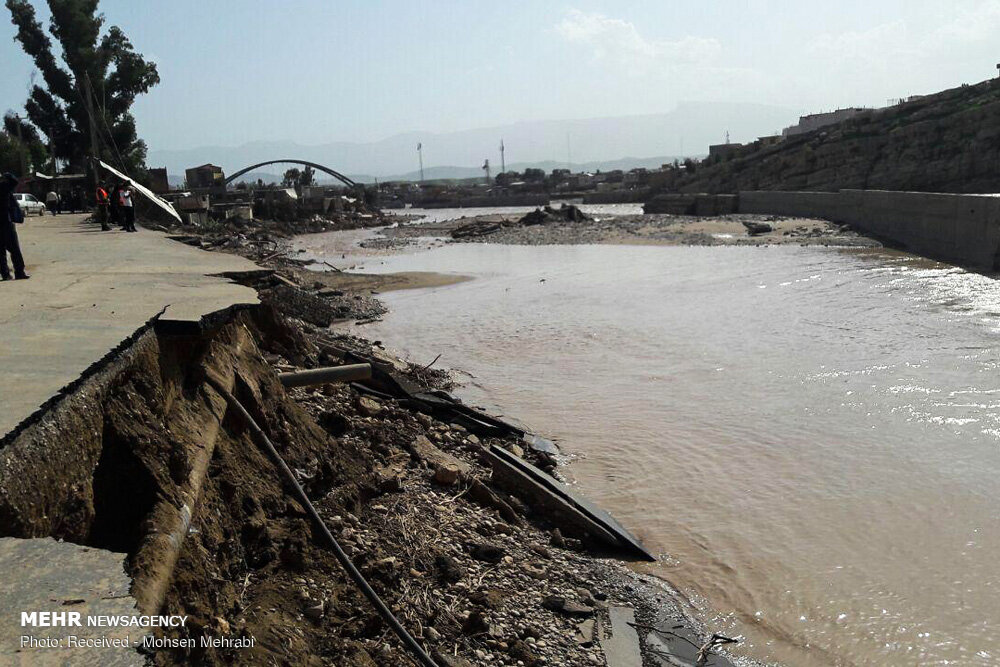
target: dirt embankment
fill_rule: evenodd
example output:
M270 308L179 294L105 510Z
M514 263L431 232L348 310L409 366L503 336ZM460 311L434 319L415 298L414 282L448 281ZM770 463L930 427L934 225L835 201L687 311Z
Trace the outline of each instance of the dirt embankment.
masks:
M444 665L495 664L605 664L592 620L605 617L611 604L628 603L654 619L653 598L638 597L639 579L625 569L587 554L585 542L563 534L526 500L494 488L485 458L487 446L500 445L551 472L556 462L505 437L478 437L464 428L416 411L403 400L372 397L345 385L285 391L274 372L339 363L345 351L371 358L409 380L441 387L446 373L403 365L372 344L288 319L269 306L223 318L199 335L173 335L152 330L0 451L0 534L25 537L48 535L129 554L127 565L141 610L191 616L180 636L255 638L254 648L165 648L148 657L156 664L402 665L410 662L400 643L345 575L242 422L207 382L209 375L226 384L267 433L354 562L413 635Z

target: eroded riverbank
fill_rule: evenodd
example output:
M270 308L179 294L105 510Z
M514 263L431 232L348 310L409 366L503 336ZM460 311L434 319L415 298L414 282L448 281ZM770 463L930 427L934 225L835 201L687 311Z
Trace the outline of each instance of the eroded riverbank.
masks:
M433 270L477 277L474 281L434 290L384 295L391 310L384 321L362 329L419 361L445 352L439 363L472 372L461 393L470 400L501 407L560 440L577 458L569 469L583 488L670 556L660 574L679 586L712 625L750 638L738 651L804 665L947 660L989 665L998 642L990 595L993 514L985 501L996 485L994 408L988 370L997 362L991 336L997 325L995 285L990 278L894 252L813 247L731 248L454 244L424 252L410 244L396 258L347 257L367 271ZM320 252L317 239L309 240L310 253Z
M701 640L667 589L626 569L606 548L595 553L591 540L528 499L494 485L489 456L491 446L520 454L544 470L555 471L555 461L506 436L479 433L379 389L346 385L284 390L276 372L341 363L349 355L358 355L428 392L446 385L447 377L433 368L403 364L373 342L327 331L330 322L359 320L386 312L370 293L401 282L374 275L361 294L347 289L357 277L332 270L318 275L303 262L274 257L275 266L226 274L257 291L263 305L246 304L194 320L182 328L157 326L155 318L15 435L4 446L0 529L4 535L27 540L47 535L86 546L94 552L123 554L139 612L184 615L191 623L169 632L167 646L149 657L153 664L298 664L399 665L409 660L382 620L345 578L300 504L287 495L243 417L229 409L218 387L232 392L273 441L325 521L377 592L440 665L497 664L605 664L608 635L647 634L653 624L685 637L663 636L660 644L689 661ZM88 602L74 598L49 600L56 608ZM432 284L457 286L452 274L444 274ZM620 623L634 615L638 628Z

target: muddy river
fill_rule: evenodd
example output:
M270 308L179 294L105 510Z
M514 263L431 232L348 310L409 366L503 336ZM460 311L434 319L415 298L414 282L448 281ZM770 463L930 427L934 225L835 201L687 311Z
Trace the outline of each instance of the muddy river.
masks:
M1000 345L1000 284L989 278L897 253L794 247L505 246L465 244L360 259L367 272L430 271L471 275L471 281L438 288L384 294L392 313L359 330L419 362L464 369L472 374L458 393L473 403L499 408L554 439L573 460L566 470L578 486L641 536L663 559L649 569L675 586L710 630L746 638L735 652L794 665L985 665L1000 662ZM313 235L299 242L313 254L341 257L342 240Z

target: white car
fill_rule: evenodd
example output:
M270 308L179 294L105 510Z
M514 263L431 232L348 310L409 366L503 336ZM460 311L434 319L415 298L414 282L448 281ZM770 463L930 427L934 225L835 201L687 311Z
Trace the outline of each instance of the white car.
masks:
M14 197L26 217L32 214L44 215L46 209L45 205L32 194L24 193L14 193Z

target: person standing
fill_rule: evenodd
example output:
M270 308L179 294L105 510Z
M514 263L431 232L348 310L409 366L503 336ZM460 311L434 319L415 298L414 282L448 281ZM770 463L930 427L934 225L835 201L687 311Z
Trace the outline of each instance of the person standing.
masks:
M107 191L99 184L97 187L95 195L96 209L96 216L101 225L102 231L108 231L111 229L109 225L109 196Z
M50 190L46 195L45 200L47 208L48 208L53 216L58 215L59 201L59 196L54 190Z
M121 226L124 230L121 217L121 208L119 204L119 185L112 182L108 184L108 188L110 203L110 215L112 224Z
M134 224L135 216L133 202L133 189L129 183L123 182L119 190L120 198L119 202L122 210L125 231L130 232L137 232Z
M10 253L14 271L14 278L20 280L30 278L25 272L24 263L15 226L16 223L23 222L23 214L14 198L13 193L18 184L18 179L9 172L0 177L0 278L5 281L11 279L10 269L7 262L7 253Z

